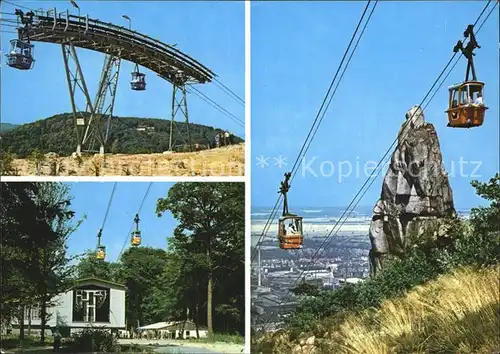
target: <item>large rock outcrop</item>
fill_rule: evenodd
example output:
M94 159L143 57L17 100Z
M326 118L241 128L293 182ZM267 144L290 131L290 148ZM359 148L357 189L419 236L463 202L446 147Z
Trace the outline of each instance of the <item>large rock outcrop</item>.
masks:
M400 131L397 147L393 153L390 165L383 181L381 197L374 206L369 236L371 241L370 259L372 275L383 267L384 259L388 256L400 256L420 238L431 236L441 236L445 232L446 220L455 215L452 192L444 167L438 139L434 126L425 122L422 109L418 106L414 106L406 114L406 120L410 120L409 124L403 124Z

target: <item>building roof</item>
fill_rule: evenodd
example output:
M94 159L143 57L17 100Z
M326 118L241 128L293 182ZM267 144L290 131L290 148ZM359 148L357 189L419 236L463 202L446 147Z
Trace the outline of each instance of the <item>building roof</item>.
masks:
M84 278L76 280L74 286L79 285L91 284L95 284L108 285L108 286L121 289L126 290L126 289L125 285L120 284L105 280L93 277L87 277L89 278Z
M142 326L137 329L140 330L155 330L168 329L172 329L172 327L177 327L182 324L187 325L185 324L193 325L194 327L194 323L191 321L173 321L169 322L159 322L145 326ZM200 326L199 325L199 330L206 330L206 327Z

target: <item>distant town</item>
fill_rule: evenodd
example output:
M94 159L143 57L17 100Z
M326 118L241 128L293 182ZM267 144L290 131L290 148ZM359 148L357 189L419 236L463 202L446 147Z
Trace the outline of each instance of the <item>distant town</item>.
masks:
M260 247L256 248L266 220L266 213L252 213L252 262L251 279L252 329L257 330L274 331L284 327L286 319L306 296L302 295L296 296L290 290L300 283L305 282L324 290L333 290L347 283L355 283L361 281L369 276L370 269L368 255L370 249L369 228L371 220L370 208L363 208L349 217L341 227L334 230L335 237L325 241L332 228L338 220L340 208L324 208L320 210L311 210L305 213L303 230L305 238L302 250L280 250L276 236L276 225L271 226L265 237L260 240ZM458 212L463 217L468 217L468 212ZM311 218L311 213L317 214Z

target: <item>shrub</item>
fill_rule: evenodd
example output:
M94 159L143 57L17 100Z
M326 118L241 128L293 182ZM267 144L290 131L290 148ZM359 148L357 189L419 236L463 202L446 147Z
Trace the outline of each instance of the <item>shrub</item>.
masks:
M80 332L73 334L69 343L69 347L76 352L115 352L119 350L118 342L116 336L108 330L100 328L88 328Z

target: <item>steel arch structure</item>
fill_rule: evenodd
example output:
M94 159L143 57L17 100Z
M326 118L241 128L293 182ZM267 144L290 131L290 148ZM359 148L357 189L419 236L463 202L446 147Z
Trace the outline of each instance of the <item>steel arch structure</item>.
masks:
M99 152L104 154L104 148L109 136L120 67L120 63L122 59L135 63L152 71L173 85L172 96L171 126L169 141L169 150L173 149L176 143L176 137L188 144L191 151L191 145L187 104L186 85L210 83L216 76L212 71L191 57L170 45L133 30L84 16L71 15L68 11L59 12L54 8L46 11L40 10L30 13L27 21L20 9L18 16L24 26L17 29L19 39L26 42L47 42L61 45L77 137L76 153L80 154L83 146L87 146L89 151L93 151L93 142L98 141L100 145ZM87 86L76 51L76 47L95 51L106 54L97 93L93 102ZM83 93L86 104L85 115L76 105L75 95L78 89ZM182 119L187 137L182 134L181 128L177 129L175 122ZM109 104L105 104L109 93ZM106 122L101 118L107 117Z

